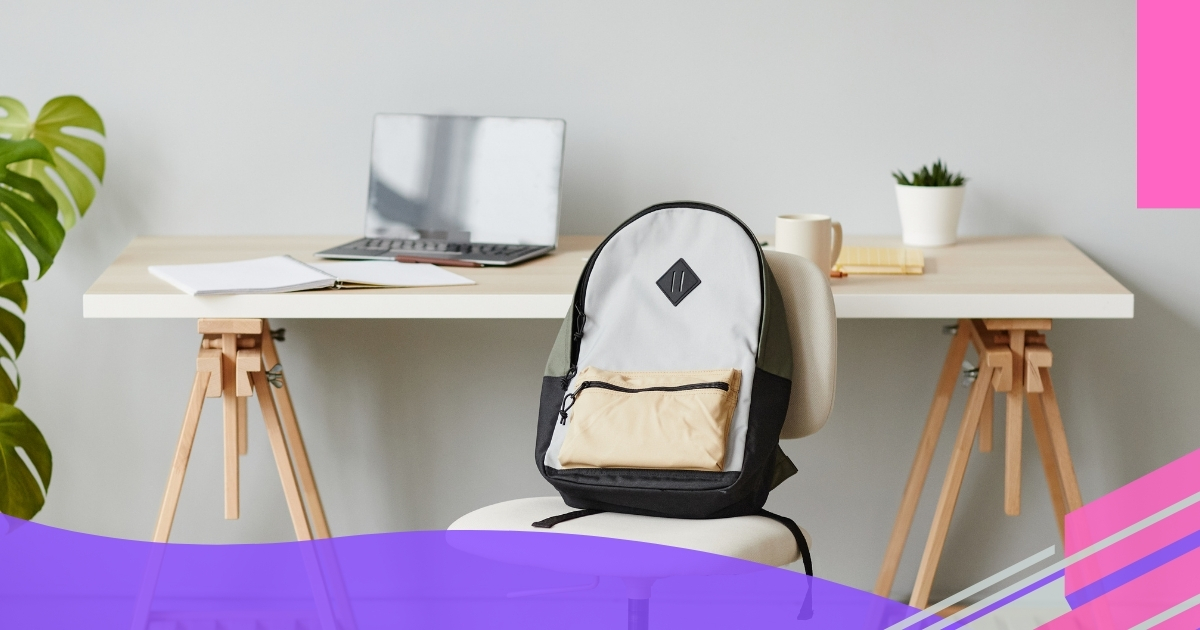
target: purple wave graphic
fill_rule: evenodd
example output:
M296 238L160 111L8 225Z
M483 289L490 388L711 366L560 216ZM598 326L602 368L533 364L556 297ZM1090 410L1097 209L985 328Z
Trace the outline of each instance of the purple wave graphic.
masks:
M162 544L106 538L8 519L8 532L0 535L0 626L18 628L150 628L155 630L236 629L338 630L388 628L645 628L662 629L738 628L812 630L839 628L880 630L917 612L912 608L857 589L786 570L678 548L558 533L458 531L415 531L356 536L319 541L237 545Z

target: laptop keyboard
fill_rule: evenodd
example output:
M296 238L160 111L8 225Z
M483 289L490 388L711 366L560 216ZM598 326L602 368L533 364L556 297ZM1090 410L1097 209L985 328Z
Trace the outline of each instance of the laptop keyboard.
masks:
M367 238L347 246L351 249L375 252L433 252L456 253L467 255L511 256L518 256L543 246L535 245L470 243L452 243L448 242L405 239Z

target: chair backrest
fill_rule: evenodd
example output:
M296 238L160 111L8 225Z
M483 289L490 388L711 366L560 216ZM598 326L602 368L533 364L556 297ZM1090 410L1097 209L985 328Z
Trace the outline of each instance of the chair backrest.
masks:
M835 307L828 280L817 265L802 257L777 251L765 251L766 258L784 299L793 354L792 387L787 415L780 439L794 439L811 435L823 427L831 412L835 394L837 346Z

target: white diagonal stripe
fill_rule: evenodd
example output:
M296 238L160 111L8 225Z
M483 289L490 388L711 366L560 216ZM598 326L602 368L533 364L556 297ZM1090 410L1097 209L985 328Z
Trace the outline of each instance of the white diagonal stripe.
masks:
M1052 556L1055 552L1055 546L1051 546L981 581L946 598L917 614L900 621L885 630L902 630L935 615L942 610L1008 578Z
M969 607L964 609L924 630L940 630L974 613L978 610L988 606L1052 574L1060 569L1063 563L1060 562L1024 579L1019 582L992 595Z
M1196 595L1173 607L1168 609L1130 629L1132 630L1148 630L1200 604L1200 595Z

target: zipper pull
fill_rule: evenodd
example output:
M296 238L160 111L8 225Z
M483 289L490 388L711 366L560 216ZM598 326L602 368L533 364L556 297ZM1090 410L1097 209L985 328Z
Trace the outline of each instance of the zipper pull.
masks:
M583 332L586 322L586 314L579 314L578 320L576 324L576 329L574 333L573 331L572 337L574 341L579 341L583 336Z
M567 417L569 410L573 407L578 395L585 385L591 381L579 384L575 391L567 394L564 397L559 413L559 425L565 425L566 423ZM572 368L571 373L574 374L574 368Z
M577 373L577 368L573 364L570 368L567 374L563 376L560 380L562 389L566 389L568 387L571 381Z
M577 388L576 392L569 393L564 397L562 405L559 412L559 424L565 426L569 410L572 408L577 396L578 390Z

